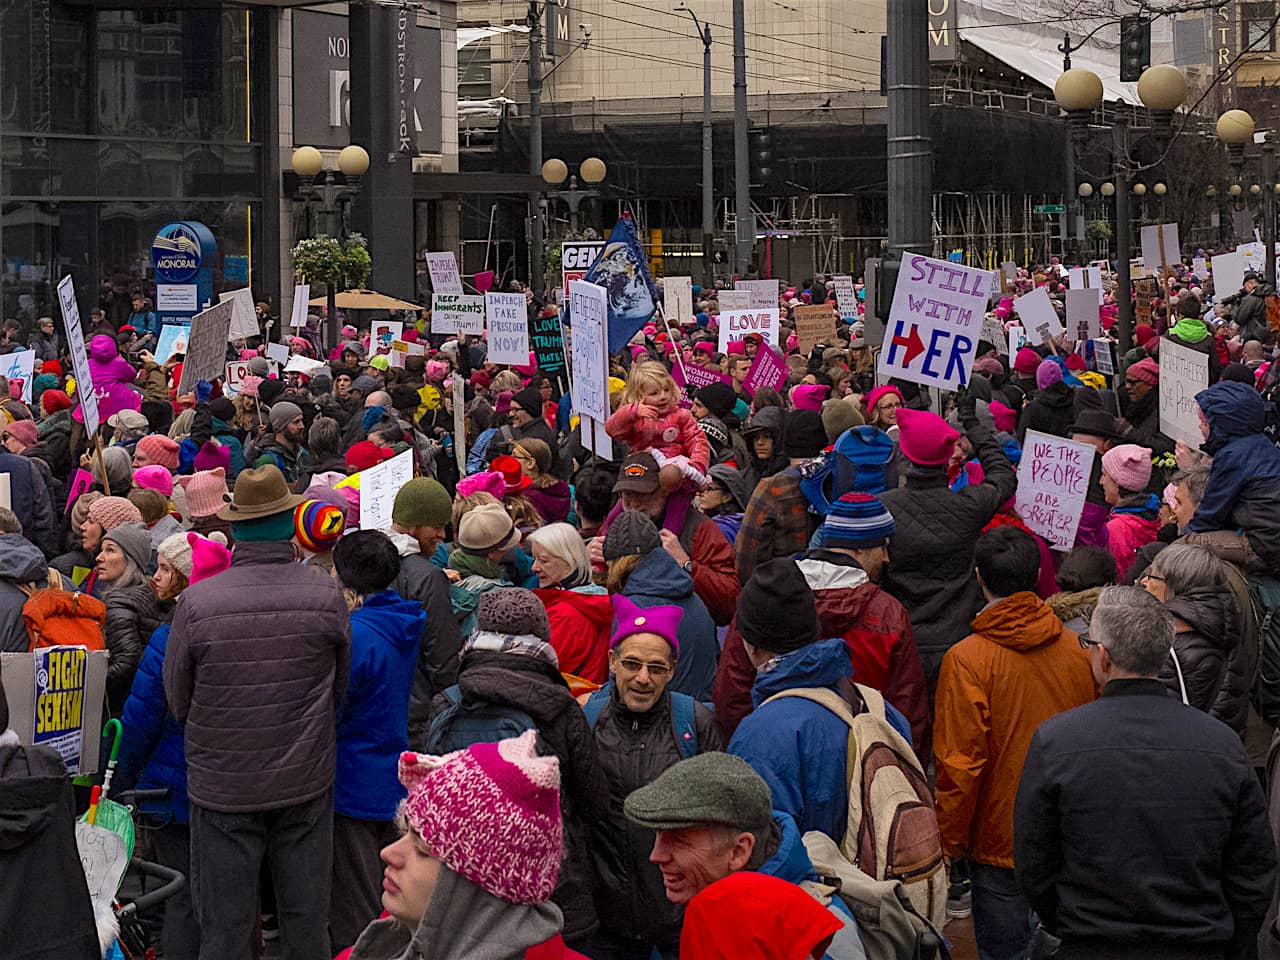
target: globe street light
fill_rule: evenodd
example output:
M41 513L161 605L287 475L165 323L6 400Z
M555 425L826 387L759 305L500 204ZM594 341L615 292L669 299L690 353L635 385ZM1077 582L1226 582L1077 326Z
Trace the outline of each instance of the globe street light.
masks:
M575 237L579 231L578 211L582 201L594 192L579 190L578 175L570 176L568 166L564 161L558 158L550 158L543 163L541 172L543 180L550 186L558 186L568 177L567 190L550 192L566 200L570 213L570 231ZM588 157L580 164L578 172L584 182L591 186L595 186L604 180L607 173L607 167L604 161L596 157Z
M1255 140L1255 125L1253 117L1245 110L1231 109L1223 113L1217 120L1216 131L1218 138L1227 148L1229 161L1238 179L1243 169L1246 147ZM1250 184L1249 194L1262 199L1262 239L1267 251L1274 250L1275 234L1275 190L1264 190L1260 182ZM1274 184L1276 180L1274 164L1274 144L1266 133L1261 144L1261 183ZM1276 283L1276 260L1270 253L1264 258L1266 281L1273 288ZM1239 182L1231 185L1232 198L1243 196L1243 189Z

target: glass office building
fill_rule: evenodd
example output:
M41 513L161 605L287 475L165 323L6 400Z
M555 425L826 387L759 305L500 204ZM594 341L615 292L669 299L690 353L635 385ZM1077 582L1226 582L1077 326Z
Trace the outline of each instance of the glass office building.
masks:
M175 219L206 223L217 241L214 290L245 286L264 262L278 259L278 241L264 223L263 196L269 196L263 165L263 144L271 139L269 11L231 4L200 9L136 8L87 0L0 0L0 316L30 324L35 317L56 314L55 284L68 272L74 276L82 313L97 303L118 323L130 312L130 293L139 289L155 301L149 250L158 228Z

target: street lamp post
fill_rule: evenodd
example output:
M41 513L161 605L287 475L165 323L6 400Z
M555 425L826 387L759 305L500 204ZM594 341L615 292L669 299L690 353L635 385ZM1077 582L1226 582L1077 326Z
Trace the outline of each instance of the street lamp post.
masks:
M580 164L577 175L569 176L567 163L558 158L550 158L543 163L540 173L543 180L548 186L558 186L568 177L569 181L567 190L555 192L555 196L563 197L569 207L570 219L570 232L575 238L579 232L578 210L583 200L595 195L594 187L604 180L607 173L607 165L597 157L589 157ZM588 190L580 190L578 182L579 175L588 186Z
M340 242L346 238L346 208L354 199L360 189L360 180L369 168L369 156L366 150L358 145L350 144L341 150L338 157L338 170L342 175L342 182L338 181L332 171L325 169L323 156L319 150L310 146L302 146L295 149L291 159L291 166L298 179L297 197L305 203L308 213L308 233L312 233L311 214L313 204L318 206L332 232L326 231ZM327 287L326 341L331 349L338 341L338 330L336 304L336 283L328 282Z
M1261 148L1261 184L1251 184L1249 194L1261 200L1263 224L1263 241L1266 252L1264 258L1266 282L1273 290L1276 286L1275 237L1275 197L1276 193L1275 172L1275 148L1270 133L1265 133ZM1255 125L1252 116L1242 109L1232 109L1223 113L1217 121L1216 132L1219 139L1227 148L1229 162L1238 181L1244 166L1246 146L1254 140ZM1230 191L1232 198L1241 198L1244 190L1238 182L1232 184Z
M712 37L709 23L701 23L693 11L682 4L675 9L685 11L691 16L704 46L703 67L702 173L702 238L703 286L713 288L714 222L713 174L713 137L711 95L711 53Z
M1146 195L1146 186L1141 183L1129 186L1134 164L1129 155L1129 123L1121 116L1112 125L1114 140L1114 184L1103 184L1103 195L1114 195L1116 220L1118 329L1121 351L1127 351L1132 346L1133 310L1129 258L1132 244L1129 202L1131 189L1136 196ZM1170 65L1155 65L1144 71L1138 82L1138 96L1150 112L1151 125L1147 132L1153 141L1163 145L1170 138L1172 114L1181 105L1186 95L1186 81L1181 72ZM1055 99L1066 114L1075 148L1080 146L1088 139L1088 127L1093 111L1103 101L1103 87L1100 79L1092 71L1076 68L1065 71L1054 85ZM1076 163L1073 149L1072 166Z

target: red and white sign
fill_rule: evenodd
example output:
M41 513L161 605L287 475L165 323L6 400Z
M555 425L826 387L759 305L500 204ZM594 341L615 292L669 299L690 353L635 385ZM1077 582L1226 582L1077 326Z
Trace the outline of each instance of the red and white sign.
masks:
M603 241L591 242L567 242L562 244L562 281L563 299L567 304L570 281L583 279L605 245Z
M721 312L719 316L719 349L721 353L727 352L728 343L745 339L749 335L755 333L760 334L766 343L774 347L778 347L779 313L778 309L774 309Z

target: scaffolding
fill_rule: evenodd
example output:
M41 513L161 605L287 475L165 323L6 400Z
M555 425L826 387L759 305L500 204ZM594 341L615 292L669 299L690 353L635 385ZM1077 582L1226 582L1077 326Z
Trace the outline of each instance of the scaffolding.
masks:
M1037 206L1059 203L1059 197L1012 196L1008 194L982 194L949 193L934 195L932 212L934 255L943 259L949 258L965 264L993 270L1003 262L1011 261L1025 266L1035 262L1046 262L1051 254L1052 244L1060 242L1058 234L1059 214L1035 213Z

